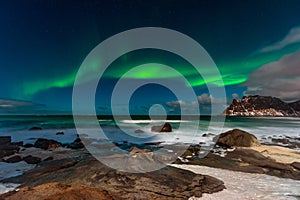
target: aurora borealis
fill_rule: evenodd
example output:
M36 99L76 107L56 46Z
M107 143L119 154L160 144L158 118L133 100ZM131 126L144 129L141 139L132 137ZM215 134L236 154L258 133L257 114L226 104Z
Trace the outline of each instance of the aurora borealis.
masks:
M169 52L148 49L128 53L118 58L107 70L100 81L106 86L96 94L97 107L109 113L110 94L115 83L128 71L134 67L143 66L143 70L138 70L125 77L130 80L149 79L163 79L176 80L178 74L171 71L161 71L163 65L169 66L176 70L188 80L189 84L181 86L182 90L191 86L199 97L208 93L206 85L211 85L216 88L225 87L227 99L219 102L229 102L234 98L249 94L255 94L275 96L287 101L300 100L299 85L300 73L296 66L300 61L295 55L300 51L300 2L295 0L286 2L277 0L271 3L267 0L246 2L233 0L224 2L220 1L197 0L181 1L142 1L136 0L126 1L78 1L74 2L62 1L34 1L26 2L16 0L0 3L0 64L1 68L0 79L0 98L35 102L39 104L45 104L49 109L70 112L71 108L72 89L77 72L84 59L94 47L104 40L113 35L126 30L141 27L163 27L176 30L191 37L204 47L216 64L219 70L223 81L212 73L208 79L204 80L187 61ZM153 98L148 95L136 94L130 105L136 114L142 114L152 103L159 103L165 105L169 102L183 102L187 105L193 104L191 99L177 99L164 89L150 86L143 89L146 94L153 94L154 87L158 98ZM289 84L291 91L282 89L285 84ZM86 78L87 84L93 77ZM285 71L287 69L286 73L277 72L278 70ZM99 67L95 60L94 67ZM260 80L267 80L271 85ZM260 78L259 74L265 75ZM221 97L211 97L217 99Z

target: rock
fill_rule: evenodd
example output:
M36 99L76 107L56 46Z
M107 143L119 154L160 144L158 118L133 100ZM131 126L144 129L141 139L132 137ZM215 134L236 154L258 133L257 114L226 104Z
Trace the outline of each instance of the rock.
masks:
M34 147L34 145L32 144L26 143L28 144L23 145L23 147L27 148Z
M16 155L17 156L13 156L5 160L4 161L8 163L16 163L22 161L22 158L20 156Z
M10 145L11 143L11 136L0 136L0 145Z
M22 159L27 163L30 164L37 164L41 162L41 158L32 156L30 155L27 156Z
M133 132L135 133L144 133L144 131L139 129L138 129Z
M151 129L152 132L172 132L172 128L170 124L168 123L166 123L160 126L152 126Z
M35 126L28 129L30 131L42 130L42 128L41 127L37 127Z
M212 193L220 191L224 189L224 183L221 181L212 177L193 173L193 172L169 166L152 172L140 173L129 173L116 170L104 165L90 155L85 154L79 158L71 158L59 160L55 160L42 163L40 166L24 173L22 176L6 179L5 182L16 183L20 183L23 188L27 186L32 187L46 183L53 182L59 182L65 184L73 184L80 185L83 187L91 187L102 190L104 188L113 199L139 199L143 200L156 199L163 199L161 200L172 199L176 200L183 199L187 199L193 196L201 197L203 192ZM136 155L143 154L145 153L138 153ZM0 196L0 199L6 197Z
M282 178L289 178L297 180L300 180L300 171L296 168L299 167L297 163L287 164L277 162L270 158L265 156L261 153L252 149L238 147L233 151L229 151L225 157L220 156L212 153L208 153L205 158L200 158L196 157L193 159L189 160L188 164L209 166L210 167L219 168L250 173L268 174L269 175L276 176ZM179 164L184 163L179 159L174 163Z
M255 136L245 131L238 129L234 129L229 131L228 131L219 135L218 139L216 144L220 146L231 146L229 147L235 146L244 147L259 146L260 144Z
M286 138L272 138L272 140L271 141L275 143L289 144L289 140Z
M49 161L55 159L51 156L46 158L42 161L44 162L45 161Z
M148 149L140 149L136 147L131 147L130 151L130 155L138 154L139 153L148 153L152 151Z
M68 148L75 149L79 149L84 148L84 144L82 143L81 138L77 137L73 142L65 146Z
M0 159L4 157L12 155L18 152L19 152L20 148L19 146L13 145L0 145Z
M56 135L64 135L64 132L57 132Z
M62 147L62 144L61 143L54 140L48 139L40 138L34 143L34 147L39 148L46 150L51 150L55 149L59 147Z
M197 156L198 156L199 152L201 149L202 148L198 145L192 145L179 157L185 158L183 159L188 159L193 158Z
M300 162L294 162L290 165L293 167L297 169L298 170L300 170Z
M19 141L21 142L12 142L11 145L22 146L23 146L23 141Z
M215 136L215 134L211 133L206 133L201 136L203 137L208 137Z
M94 188L77 185L71 185L60 183L54 182L40 185L33 187L24 187L17 191L10 192L0 195L0 199L19 200L28 200L26 199L35 200L45 199L50 200L57 200L61 199L70 200L91 200L95 199L100 200L112 200L112 198L107 192L107 191Z

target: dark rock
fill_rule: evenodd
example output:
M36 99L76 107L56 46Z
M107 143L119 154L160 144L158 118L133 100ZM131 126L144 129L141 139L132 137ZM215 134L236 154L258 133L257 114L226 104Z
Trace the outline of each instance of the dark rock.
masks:
M4 157L12 155L18 152L19 152L20 148L19 146L13 145L0 145L0 159Z
M51 150L55 149L59 147L62 147L62 144L61 143L54 140L48 139L40 138L34 143L34 147L39 148L46 150Z
M42 130L42 128L41 127L37 127L35 126L30 128L27 130L33 131L38 130Z
M201 148L199 145L191 145L180 157L187 159L193 158L199 155L199 150L200 152Z
M46 158L42 161L44 162L45 161L49 161L55 159L51 156Z
M300 162L294 162L290 165L293 167L298 170L300 170Z
M16 163L22 161L22 158L20 156L16 155L17 156L13 156L5 160L4 161L8 163Z
M260 145L260 144L255 136L245 131L238 129L235 129L228 131L219 135L218 139L216 144L220 146L228 146L233 147L231 146L247 147L256 146Z
M221 157L218 155L210 153L206 155L206 157L200 159L196 157L185 164L202 165L217 168L227 169L229 170L245 172L249 173L253 173L266 174L283 178L289 178L293 179L300 180L300 172L297 168L298 164L290 164L292 165L280 163L268 157L266 157L259 152L251 149L237 148L233 151L227 152L227 155L225 157ZM178 159L175 163L182 163L182 161Z
M21 142L12 142L11 145L22 146L23 146L23 141L19 141Z
M32 156L30 155L27 156L22 159L27 163L30 164L37 164L41 162L41 158Z
M90 200L88 199L95 200L112 200L112 198L107 192L107 191L94 188L81 186L77 185L70 185L59 183L47 183L45 184L39 185L35 187L24 187L17 191L13 191L0 195L0 199L20 200L24 199L37 200L43 199L52 200L64 199L67 200Z
M286 138L272 138L272 140L271 141L275 143L289 144L289 140Z
M110 196L114 199L139 199L143 200L156 199L172 199L176 200L183 199L187 199L193 196L201 197L203 192L212 193L220 191L224 189L224 183L221 181L212 177L193 173L193 172L169 166L156 171L144 173L128 173L112 169L102 164L91 156L87 155L85 157L50 161L41 164L41 166L24 173L22 176L6 179L5 182L20 183L22 187L27 186L31 187L42 184L52 182L59 182L65 184L77 184L86 187L91 187L101 189L105 188ZM76 161L75 163L67 164L72 161ZM141 155L145 153L137 153Z
M0 136L0 145L10 145L11 143L11 136Z
M133 132L135 133L144 133L144 131L139 129L138 129Z
M172 128L170 124L168 123L166 123L160 126L152 126L151 129L152 132L172 132Z
M215 136L215 134L211 133L205 133L201 136L204 137L208 137Z
M82 143L81 138L77 137L72 143L66 145L67 148L75 149L79 149L84 148L84 144Z
M57 132L56 135L64 135L64 132Z
M28 144L23 145L23 147L28 148L34 147L34 145L32 144L26 143Z

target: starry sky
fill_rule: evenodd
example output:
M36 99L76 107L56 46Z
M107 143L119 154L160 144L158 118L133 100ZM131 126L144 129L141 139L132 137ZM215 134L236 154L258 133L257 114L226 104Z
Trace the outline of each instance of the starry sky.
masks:
M157 1L132 0L82 1L35 0L25 1L0 1L0 113L71 113L72 105L72 91L75 78L80 66L87 55L100 43L111 36L130 29L142 27L161 27L176 30L192 38L204 47L216 64L223 80L222 84L218 77L213 76L208 80L203 80L193 69L187 61L169 52L151 49L138 50L121 56L110 65L100 81L104 87L98 87L95 97L97 114L110 114L110 99L112 91L117 81L131 68L142 65L146 65L148 70L138 71L125 78L129 80L152 79L176 79L176 75L162 70L162 65L170 66L178 71L187 78L190 86L185 85L181 86L183 91L187 87L191 87L197 95L197 99L179 99L167 88L155 84L142 86L133 94L130 100L130 111L134 114L147 114L152 104L161 104L169 114L178 114L178 108L193 111L196 100L204 113L208 104L220 104L221 110L235 98L240 98L245 95L261 95L278 97L287 102L300 100L300 2L296 0L282 1L276 0L271 2L267 0L243 1L192 0L182 1L171 0ZM207 83L216 88L224 87L226 92L226 98L211 95L208 91ZM120 105L120 114L126 105Z

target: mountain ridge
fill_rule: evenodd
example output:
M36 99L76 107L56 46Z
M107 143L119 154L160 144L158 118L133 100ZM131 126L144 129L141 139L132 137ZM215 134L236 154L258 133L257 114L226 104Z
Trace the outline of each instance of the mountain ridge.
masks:
M227 108L224 112L223 114L227 116L271 116L292 117L300 117L300 100L294 102L288 103L285 102L278 98L269 96L263 96L255 95L253 96L245 96L240 99L233 99L232 103Z

